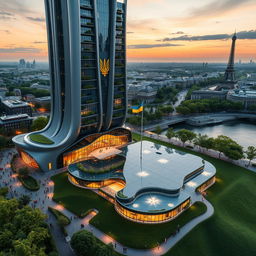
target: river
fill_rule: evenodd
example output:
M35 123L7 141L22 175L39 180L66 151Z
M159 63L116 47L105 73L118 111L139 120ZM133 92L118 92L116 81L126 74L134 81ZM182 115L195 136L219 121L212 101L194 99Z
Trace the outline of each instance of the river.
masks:
M206 134L210 137L216 137L219 135L223 135L228 136L245 148L249 146L255 146L256 148L256 123L246 122L230 121L232 122L227 122L222 124L211 126L196 127L188 125L178 125L174 126L174 130L187 129L191 130L196 133ZM167 133L164 130L162 134L163 134Z

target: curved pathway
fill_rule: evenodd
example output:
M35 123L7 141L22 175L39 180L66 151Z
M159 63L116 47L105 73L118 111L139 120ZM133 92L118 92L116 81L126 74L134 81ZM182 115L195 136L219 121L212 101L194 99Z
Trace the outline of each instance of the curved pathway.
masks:
M176 235L169 237L166 241L155 248L147 250L142 250L130 248L117 242L111 237L89 224L89 221L98 213L97 210L92 211L89 215L82 219L79 218L59 204L55 203L52 199L54 188L54 184L50 178L57 174L65 171L65 169L44 173L33 173L32 175L40 181L41 185L39 191L35 192L31 192L25 189L18 180L16 175L11 171L10 164L12 157L16 152L15 150L6 150L1 152L2 156L1 158L0 167L3 168L0 172L0 187L8 186L9 190L9 198L15 197L18 198L23 195L28 195L31 199L30 206L34 208L38 208L48 215L47 223L51 225L51 231L53 235L59 252L61 256L70 256L74 255L73 251L63 235L57 223L55 218L48 210L49 206L57 209L61 211L72 220L71 224L66 227L69 237L79 230L85 229L91 232L105 244L113 243L115 250L120 253L133 256L145 256L162 255L168 251L197 225L213 215L214 211L212 205L199 194L195 193L192 198L192 202L201 201L207 206L207 211L202 215L197 217L182 227Z

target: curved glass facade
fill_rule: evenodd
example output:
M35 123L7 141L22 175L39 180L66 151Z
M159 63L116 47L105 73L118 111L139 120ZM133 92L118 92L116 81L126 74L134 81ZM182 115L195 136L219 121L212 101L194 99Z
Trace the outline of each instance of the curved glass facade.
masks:
M143 170L140 169L140 142L131 144L121 148L118 152L112 151L107 145L114 142L115 138L107 137L110 135L104 135L96 139L88 138L94 141L88 146L95 150L97 143L104 143L100 147L99 154L93 154L89 155L89 159L78 163L69 165L68 170L69 180L75 185L86 188L97 189L97 193L113 203L117 212L124 217L135 222L148 223L158 223L170 221L177 216L191 205L191 199L194 193L200 192L201 193L209 187L214 184L216 169L208 162L199 157L183 152L147 141L143 142L142 153Z

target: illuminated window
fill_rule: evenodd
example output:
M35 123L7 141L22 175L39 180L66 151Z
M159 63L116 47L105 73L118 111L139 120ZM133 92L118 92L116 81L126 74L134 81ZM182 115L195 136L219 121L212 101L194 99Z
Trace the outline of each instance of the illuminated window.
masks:
M20 152L21 157L24 162L24 163L33 168L34 168L38 169L39 167L38 163L28 154L23 151Z

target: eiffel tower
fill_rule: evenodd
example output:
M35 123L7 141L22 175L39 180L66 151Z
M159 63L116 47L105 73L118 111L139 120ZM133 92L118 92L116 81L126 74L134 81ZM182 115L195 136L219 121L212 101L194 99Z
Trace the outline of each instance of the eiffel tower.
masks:
M235 79L235 71L234 66L235 50L235 46L237 37L235 32L232 38L232 43L231 50L227 67L225 73L225 79L227 83L234 84L236 82Z

